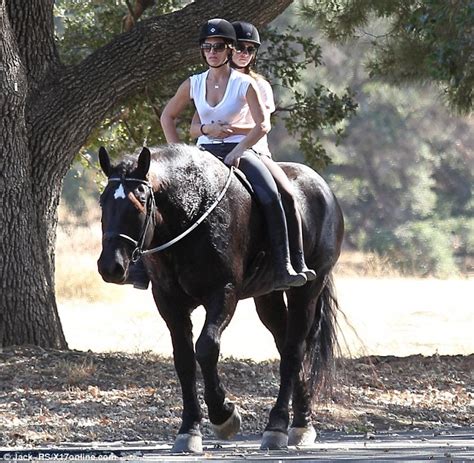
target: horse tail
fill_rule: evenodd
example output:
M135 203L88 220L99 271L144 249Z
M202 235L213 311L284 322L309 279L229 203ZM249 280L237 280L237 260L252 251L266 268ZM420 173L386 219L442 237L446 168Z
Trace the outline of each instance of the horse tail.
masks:
M339 310L339 305L335 294L335 290L332 276L330 273L326 278L324 286L321 293L316 302L316 308L314 320L307 337L303 365L303 373L310 401L313 403L319 393L330 392L334 377L335 369L335 359L340 350L337 338L337 314Z

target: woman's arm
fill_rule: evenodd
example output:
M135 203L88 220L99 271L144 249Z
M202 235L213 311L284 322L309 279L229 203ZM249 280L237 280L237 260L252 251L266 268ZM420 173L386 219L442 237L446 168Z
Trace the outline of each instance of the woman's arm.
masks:
M223 139L231 135L235 134L234 127L226 123L221 122L217 122L202 124L199 115L196 110L191 123L190 132L191 137L196 138L202 135L205 135L211 138L219 139Z
M188 79L181 84L176 93L170 100L165 107L160 118L160 121L167 143L179 143L180 141L176 126L178 117L181 113L191 101L190 94L190 79Z
M261 77L256 80L258 89L263 103L266 109L271 115L275 110L275 105L273 91L271 86L269 82Z
M268 113L268 116L275 111L275 107L272 89L269 83L264 79L260 77L256 79L256 89L259 94L262 103L266 113ZM231 127L235 134L243 135L247 135L253 127L255 125L252 123L242 123L237 125L232 123Z
M201 130L201 124L202 124L198 113L195 110L195 112L192 119L190 129L190 134L192 138L197 138L202 135Z
M255 124L252 128L231 152L226 156L225 161L226 164L238 167L239 159L246 149L250 148L270 130L270 126L269 115L261 101L259 94L255 88L253 83L251 83L248 88L246 96L250 111Z
M234 124L230 125L231 131L232 129L232 134L241 135L247 135L251 130L254 126L254 124L247 124L241 123L243 124Z

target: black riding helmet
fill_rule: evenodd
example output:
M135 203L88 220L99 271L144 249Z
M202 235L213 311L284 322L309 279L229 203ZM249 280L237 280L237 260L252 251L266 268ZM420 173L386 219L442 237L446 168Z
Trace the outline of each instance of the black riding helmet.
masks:
M249 42L255 44L257 51L261 44L260 40L260 36L258 31L256 27L252 24L247 22L241 21L236 21L231 23L236 33L237 45L238 47L238 42ZM257 56L257 52L256 52L249 64L246 67L248 73L251 66L255 65ZM240 69L242 67L236 66L235 62L231 62L231 66Z
M201 44L206 38L215 37L220 37L224 39L234 45L235 45L237 39L236 37L236 33L232 24L225 19L217 18L209 20L204 24L202 25L199 37L199 43Z
M247 22L241 21L236 21L232 23L232 25L235 31L237 41L244 41L256 44L258 48L261 45L259 33L256 27L252 24Z
M236 36L235 30L231 23L224 19L219 18L215 18L208 21L202 25L199 36L199 40L200 46L205 40L205 39L213 37L218 38L223 38L226 43L234 47L237 41ZM232 48L230 48L228 53L228 57L227 61L217 67L220 67L226 64L230 61L232 53ZM206 58L203 51L201 51L201 55L208 65Z

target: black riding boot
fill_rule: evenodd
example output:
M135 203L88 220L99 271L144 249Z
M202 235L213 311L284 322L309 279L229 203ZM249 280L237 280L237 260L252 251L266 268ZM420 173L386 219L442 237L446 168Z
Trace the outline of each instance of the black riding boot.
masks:
M134 288L146 290L148 287L150 280L144 265L143 261L141 259L134 263L130 263L128 272L128 276L124 283L127 284L133 284Z
M297 207L294 196L285 195L283 198L283 205L285 210L286 216L289 239L289 245L291 258L291 262L295 271L298 273L304 273L306 276L308 281L313 281L317 275L315 271L307 267L305 260L303 242L303 235L301 215Z
M316 279L317 275L315 271L307 267L305 260L304 255L302 248L298 248L296 249L292 249L291 254L291 261L294 268L296 272L300 273L304 273L308 281L312 281ZM292 240L290 237L290 244Z
M275 201L272 203L263 205L269 234L274 268L274 290L285 290L294 287L302 286L307 282L307 278L304 273L297 273L292 266L290 259L287 225L281 201Z
M300 273L304 273L308 281L313 281L317 275L315 271L307 267L305 260L303 244L302 228L301 219L297 210L293 210L293 213L288 213L286 217L287 217L291 262L296 272Z

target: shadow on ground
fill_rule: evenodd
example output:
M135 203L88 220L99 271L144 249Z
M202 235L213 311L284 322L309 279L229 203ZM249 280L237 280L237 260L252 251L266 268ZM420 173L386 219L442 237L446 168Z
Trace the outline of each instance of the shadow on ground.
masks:
M0 351L0 447L56 445L66 442L172 442L179 426L181 413L181 395L171 359L151 354L97 354L90 352L44 350L37 348L11 348ZM367 357L343 361L331 395L318 405L314 415L315 426L321 432L340 432L344 435L355 433L366 436L405 431L428 430L432 433L447 428L472 426L472 412L474 356L453 356ZM259 439L278 390L278 362L227 359L220 362L220 371L230 399L238 405L242 416L242 435ZM203 426L204 442L212 442L213 436L206 420Z

